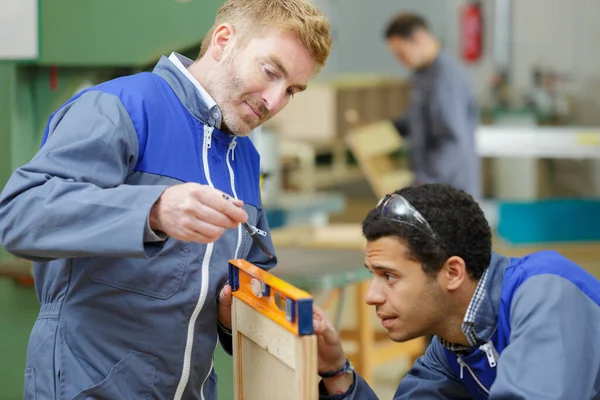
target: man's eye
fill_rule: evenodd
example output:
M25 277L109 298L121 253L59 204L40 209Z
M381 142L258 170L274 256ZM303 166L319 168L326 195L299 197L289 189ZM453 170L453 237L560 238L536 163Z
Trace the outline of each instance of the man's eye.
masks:
M277 74L276 73L276 72L271 69L267 67L263 67L263 70L266 76L270 78L275 78Z
M294 92L292 89L288 89L287 91L287 95L293 98L295 93Z
M397 278L394 275L390 274L386 274L384 275L387 281L390 282L394 281Z

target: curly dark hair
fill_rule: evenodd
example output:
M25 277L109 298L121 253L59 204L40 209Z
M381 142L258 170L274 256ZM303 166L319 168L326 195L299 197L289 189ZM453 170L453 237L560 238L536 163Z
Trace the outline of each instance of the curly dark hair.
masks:
M473 278L478 280L488 266L491 258L491 230L482 210L477 203L470 195L463 191L444 184L427 184L408 187L394 192L405 198L427 221L437 236L435 238L420 231L411 226L381 216L381 205L369 212L362 225L363 234L368 241L375 241L383 237L395 236L407 245L411 257L422 264L423 271L430 276L435 277L449 256L459 256L465 261L467 272Z

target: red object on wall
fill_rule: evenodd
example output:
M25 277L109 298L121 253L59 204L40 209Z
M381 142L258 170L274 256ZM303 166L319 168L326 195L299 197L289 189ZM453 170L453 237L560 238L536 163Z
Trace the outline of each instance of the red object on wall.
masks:
M58 72L58 68L55 66L50 66L49 71L49 85L51 90L53 91L57 90L59 83Z
M483 51L483 21L482 8L480 2L476 1L470 1L461 9L461 54L463 59L468 62L474 62L480 59Z

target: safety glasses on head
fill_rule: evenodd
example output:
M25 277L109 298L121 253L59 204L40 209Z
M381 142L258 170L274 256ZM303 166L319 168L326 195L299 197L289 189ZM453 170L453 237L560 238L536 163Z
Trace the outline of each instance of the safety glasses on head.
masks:
M385 196L378 202L377 207L381 207L381 217L388 219L413 227L422 233L431 237L447 252L448 252L442 241L432 228L425 218L403 197L397 194L389 194Z

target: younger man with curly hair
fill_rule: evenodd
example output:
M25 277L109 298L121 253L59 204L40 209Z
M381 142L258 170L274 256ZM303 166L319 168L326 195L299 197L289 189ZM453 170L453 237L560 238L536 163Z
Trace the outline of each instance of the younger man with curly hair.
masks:
M424 356L420 357L398 386L394 399L598 399L600 389L600 282L580 267L555 251L541 251L522 258L510 258L492 252L491 231L482 211L473 198L462 191L439 183L401 189L383 200L363 221L363 232L367 240L365 265L374 276L365 300L376 308L377 314L392 340L402 342L430 334L435 335ZM324 377L320 385L321 399L378 399L365 381L352 371L340 344L339 337L321 310L315 307L315 328L319 341L319 372Z

